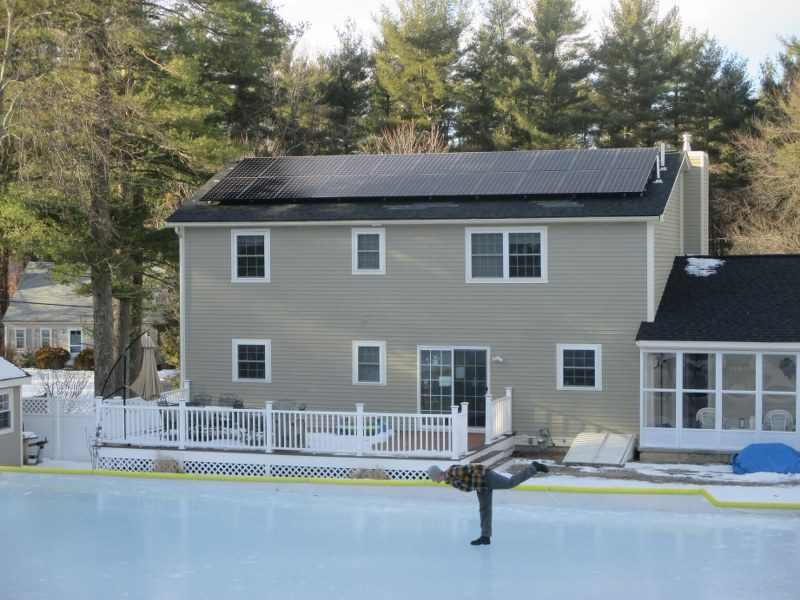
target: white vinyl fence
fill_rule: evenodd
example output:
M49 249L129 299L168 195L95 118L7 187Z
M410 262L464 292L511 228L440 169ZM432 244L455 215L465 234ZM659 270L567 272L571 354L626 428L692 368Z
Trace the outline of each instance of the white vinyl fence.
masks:
M50 459L83 462L90 462L91 458L90 447L91 441L95 434L96 421L95 414L95 400L90 398L71 398L29 397L22 399L22 413L23 430L35 432L41 440L47 438L48 443L44 446L43 456Z
M98 402L98 423L101 429L101 439L104 444L120 444L144 447L159 447L225 449L246 449L270 452L277 450L362 456L422 456L458 458L467 453L467 403L453 407L449 414L364 413L363 404L357 404L354 412L324 411L274 410L272 402L265 402L265 409L249 409L222 407L188 406L184 400L176 404L162 405L151 403L123 406L118 403Z
M486 395L485 407L486 411L485 442L488 444L504 435L513 433L512 428L512 387L507 387L505 396L494 400L491 394Z

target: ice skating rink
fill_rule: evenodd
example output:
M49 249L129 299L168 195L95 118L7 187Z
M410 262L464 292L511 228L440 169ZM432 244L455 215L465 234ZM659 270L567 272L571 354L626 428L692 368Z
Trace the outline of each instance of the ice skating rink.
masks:
M0 599L92 598L355 598L423 598L675 599L795 599L800 588L800 515L795 511L752 512L724 509L708 514L639 510L603 510L531 503L536 492L495 492L493 545L474 548L467 543L479 534L476 497L443 486L405 487L220 482L0 473Z

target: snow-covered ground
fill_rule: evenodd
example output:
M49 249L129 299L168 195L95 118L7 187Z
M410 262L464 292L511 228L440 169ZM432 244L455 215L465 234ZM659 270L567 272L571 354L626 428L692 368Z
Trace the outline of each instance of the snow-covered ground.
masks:
M47 395L47 382L53 382L57 380L63 381L70 389L75 390L78 397L92 397L94 388L94 371L51 370L47 369L26 368L25 371L32 376L31 383L22 386L22 396L27 397ZM163 382L168 378L179 376L181 371L167 369L159 371L159 378Z

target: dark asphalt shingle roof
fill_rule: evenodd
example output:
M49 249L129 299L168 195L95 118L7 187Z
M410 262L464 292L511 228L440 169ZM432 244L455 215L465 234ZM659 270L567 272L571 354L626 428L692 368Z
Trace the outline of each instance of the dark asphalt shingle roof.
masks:
M642 194L598 194L586 193L563 195L448 196L422 197L403 196L382 198L344 198L335 200L299 197L248 201L238 200L208 201L208 193L225 173L237 168L238 163L228 167L199 190L188 203L180 207L167 221L172 224L226 222L266 222L402 220L551 218L576 218L585 217L612 218L662 215L683 159L683 153L668 153L666 160L667 170L662 172L662 183L648 182Z
M636 341L688 341L800 343L800 255L765 255L761 256L676 257L654 323L642 322ZM686 273L687 263L694 258L715 258L725 262L709 276L701 277Z

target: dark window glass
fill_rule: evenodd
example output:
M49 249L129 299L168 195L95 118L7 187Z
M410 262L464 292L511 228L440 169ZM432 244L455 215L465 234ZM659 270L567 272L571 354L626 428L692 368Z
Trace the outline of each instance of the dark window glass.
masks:
M11 428L10 394L2 394L0 397L0 429Z
M380 234L360 234L357 234L357 266L358 270L381 270L380 259Z
M540 233L509 233L509 278L530 278L541 277L541 252Z
M503 278L503 233L474 233L471 238L472 260L472 278Z
M563 387L595 387L595 350L570 350L568 349L563 351Z
M265 278L265 235L238 235L236 239L237 245L237 277L242 278Z
M380 347L376 346L358 346L358 381L366 383L380 383Z
M266 347L261 344L240 344L238 347L238 379L266 379Z

